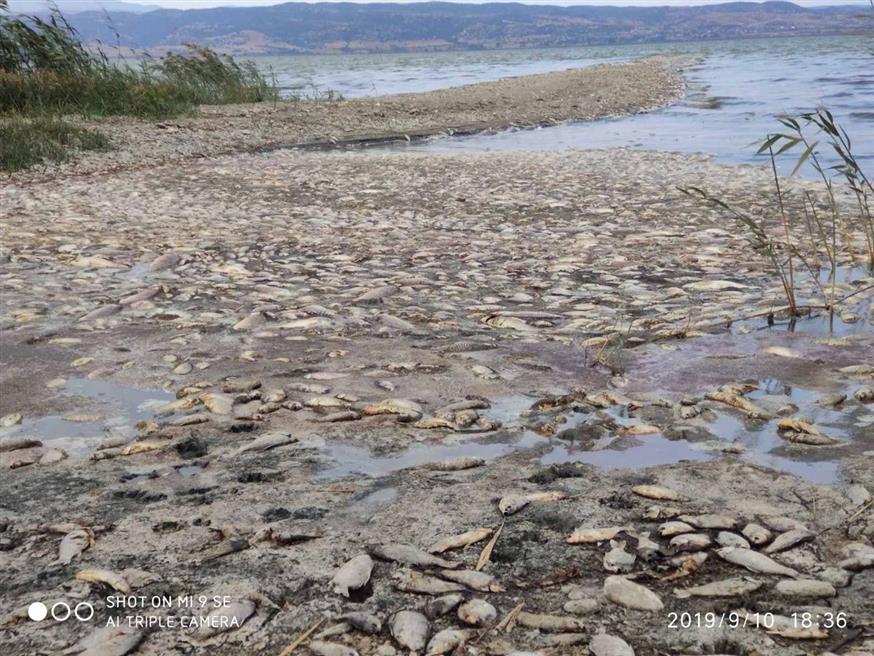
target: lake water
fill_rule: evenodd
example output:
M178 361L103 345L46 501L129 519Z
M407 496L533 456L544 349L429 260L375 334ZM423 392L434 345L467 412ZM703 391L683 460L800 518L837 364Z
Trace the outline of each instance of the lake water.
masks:
M412 54L346 55L260 58L259 63L272 68L285 92L313 95L332 90L347 98L423 91L502 78L633 59L656 54L702 55L702 62L687 69L687 98L667 108L649 113L614 119L462 137L443 137L389 147L407 150L435 152L524 150L558 150L568 148L628 147L710 154L729 162L756 162L754 143L781 127L774 118L782 113L795 114L826 105L854 139L854 150L869 171L874 160L874 36L797 38L575 48Z

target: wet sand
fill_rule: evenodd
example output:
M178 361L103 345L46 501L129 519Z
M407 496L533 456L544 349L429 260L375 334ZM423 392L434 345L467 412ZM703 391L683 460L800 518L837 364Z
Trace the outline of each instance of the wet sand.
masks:
M869 295L848 301L831 336L815 318L792 332L764 318L782 305L779 287L762 259L723 215L678 192L677 186L698 185L777 221L766 171L675 154L616 151L445 156L284 151L229 155L101 175L25 181L0 188L5 233L0 289L0 431L0 642L4 653L167 654L280 654L318 623L293 653L380 656L427 651L415 642L451 628L429 651L478 653L609 654L862 654L871 652L874 590L872 396L874 335ZM28 604L58 600L94 604L92 622L29 622ZM185 596L229 596L205 629L166 627L172 617L207 615L209 606L179 606ZM815 447L798 444L777 422L805 417L837 443ZM368 552L373 570L347 590L333 579L345 562ZM438 541L478 528L483 538L430 558L420 553ZM845 291L861 290L873 280L856 262L843 261ZM149 599L129 610L108 607L119 590ZM798 211L804 182L787 182L790 211ZM613 528L588 544L570 543L572 533ZM817 628L786 623L803 611L821 616ZM696 626L707 611L726 618L722 626ZM162 618L160 626L124 625L133 616ZM815 305L817 288L806 279L798 296ZM608 577L629 576L646 591Z

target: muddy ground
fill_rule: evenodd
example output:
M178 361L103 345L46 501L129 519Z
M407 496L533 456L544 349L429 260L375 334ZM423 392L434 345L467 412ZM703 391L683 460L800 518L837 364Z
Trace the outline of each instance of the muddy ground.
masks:
M870 492L874 487L874 336L869 294L859 293L839 308L830 333L821 310L787 327L780 287L742 232L721 213L678 191L677 186L702 186L778 223L766 171L681 155L624 151L438 155L282 151L240 154L116 173L12 184L0 188L4 233L0 328L0 565L0 651L4 654L397 654L409 652L491 654L865 654L874 651L874 520ZM90 621L28 620L32 602L93 605ZM839 287L850 295L873 283L865 268L848 258L841 263ZM815 307L819 292L810 276L800 275L800 299ZM793 212L807 183L786 181ZM199 631L177 623L212 613ZM472 531L434 556L438 541ZM117 594L132 596L133 607L118 609Z

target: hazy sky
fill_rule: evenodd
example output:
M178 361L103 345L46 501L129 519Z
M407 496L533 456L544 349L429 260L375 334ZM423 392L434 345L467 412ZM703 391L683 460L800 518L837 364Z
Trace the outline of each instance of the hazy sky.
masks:
M520 0L526 4L594 5L609 5L660 6L669 5L676 6L718 4L729 0ZM159 5L164 7L182 9L222 6L259 6L277 4L289 0L127 0L140 4ZM854 4L869 4L869 0L794 0L795 3L804 6L830 6ZM79 0L57 0L57 4L62 7L75 5ZM369 0L347 0L346 1L366 2ZM411 1L409 0L381 0L385 1ZM475 1L497 1L495 0L471 0ZM89 4L93 4L94 0L87 0ZM10 4L14 5L16 0L12 0Z
M671 5L675 6L719 4L730 0L583 0L579 1L529 0L522 0L524 4L598 5L609 5L660 6ZM287 0L138 0L143 4L149 4L182 9L186 8L224 6L251 6L279 4ZM815 6L859 4L865 4L868 0L794 0L795 4L806 6ZM353 1L365 2L368 0L346 0ZM502 1L500 0L481 0L485 1ZM385 1L398 1L396 0L381 0Z

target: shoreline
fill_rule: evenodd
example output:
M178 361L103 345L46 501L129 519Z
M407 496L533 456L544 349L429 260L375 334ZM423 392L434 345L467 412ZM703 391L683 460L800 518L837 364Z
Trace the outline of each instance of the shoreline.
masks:
M6 178L12 183L115 172L240 153L263 152L287 148L317 148L424 138L453 133L471 134L521 127L541 127L569 122L605 119L662 108L682 97L685 87L681 70L693 58L682 56L659 56L631 62L608 64L446 88L428 92L337 101L310 101L218 106L204 106L198 114L155 122L116 117L101 119L69 119L75 124L105 132L114 148L106 153L80 153L67 162L17 172Z

